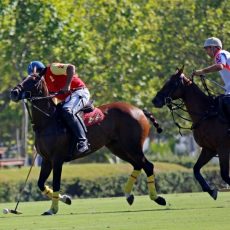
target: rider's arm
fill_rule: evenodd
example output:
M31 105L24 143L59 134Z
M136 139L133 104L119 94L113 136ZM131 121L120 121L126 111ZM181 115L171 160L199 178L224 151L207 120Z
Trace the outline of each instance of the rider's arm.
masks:
M54 63L52 63L50 68L51 68L52 73L58 76L59 75L63 75L61 76L65 75L67 76L66 81L66 83L62 90L65 91L69 91L70 89L71 82L73 77L75 73L75 66L71 64Z
M69 64L66 70L67 77L65 86L64 86L62 90L65 91L65 90L68 91L70 90L70 87L72 79L75 73L75 66L70 64Z
M198 75L197 76L205 74L219 71L223 69L225 67L221 64L216 64L212 65L202 69L194 71L194 75Z

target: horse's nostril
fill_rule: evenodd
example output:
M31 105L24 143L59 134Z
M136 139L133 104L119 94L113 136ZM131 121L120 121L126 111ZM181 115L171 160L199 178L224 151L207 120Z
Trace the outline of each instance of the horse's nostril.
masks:
M153 105L157 108L160 108L164 105L161 98L157 97L156 97L155 98L154 97L152 101Z
M10 99L14 101L17 101L19 96L19 94L18 90L12 90L10 93Z

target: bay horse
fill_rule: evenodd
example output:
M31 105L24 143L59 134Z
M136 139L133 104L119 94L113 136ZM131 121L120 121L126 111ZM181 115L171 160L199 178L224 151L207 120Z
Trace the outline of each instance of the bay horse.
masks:
M129 163L133 166L133 170L124 188L124 192L126 197L127 202L131 205L135 198L131 192L136 179L143 169L147 176L147 182L150 199L155 201L158 205L166 205L165 199L157 195L154 177L154 166L145 156L143 152L143 144L149 133L150 125L147 117L151 120L159 132L161 131L159 125L151 113L140 109L130 104L123 102L116 102L104 105L95 108L100 112L93 117L88 117L87 137L90 144L90 152L81 155L76 153L73 156L72 160L83 157L105 146L115 155L121 159ZM67 161L65 158L68 150L71 144L71 135L70 130L66 129L60 118L57 105L53 102L52 97L49 93L44 78L34 74L25 79L11 90L10 96L12 101L16 102L26 99L30 102L30 108L29 110L35 134L35 146L38 152L42 157L42 162L38 182L38 186L42 193L52 200L51 206L49 210L43 213L45 215L57 214L59 200L63 201L63 197L60 193L61 176L63 163ZM53 169L53 189L49 188L45 183ZM68 201L64 200L65 203L71 203L71 200Z
M209 193L211 197L215 200L217 199L218 191L216 188L212 188L205 180L200 172L201 168L217 155L219 156L220 173L223 180L230 186L229 167L230 141L229 130L229 123L224 121L219 115L218 109L215 98L207 95L190 79L185 77L183 73L183 68L181 68L173 75L169 79L157 93L152 101L154 106L161 109L165 104L172 108L172 100L182 99L185 105L187 111L191 118L193 124L191 128L193 132L194 139L201 148L201 152L193 168L195 178L199 183L203 191Z

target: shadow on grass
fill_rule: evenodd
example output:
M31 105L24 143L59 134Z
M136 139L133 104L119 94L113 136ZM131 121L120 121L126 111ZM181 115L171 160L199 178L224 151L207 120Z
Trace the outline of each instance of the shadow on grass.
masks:
M213 209L217 209L227 208L223 206L212 207L196 208L174 208L171 206L170 206L163 209L147 209L133 210L129 210L107 211L97 211L93 212L93 211L84 212L80 212L76 213L72 212L68 214L62 214L52 215L55 216L67 216L72 215L76 216L85 215L96 215L107 214L111 214L134 213L154 212L171 211L177 211L194 210L198 210ZM37 217L40 215L26 215L20 214L22 215L18 215L8 214L12 216L4 216L0 217L0 219L9 218L22 218L33 217Z

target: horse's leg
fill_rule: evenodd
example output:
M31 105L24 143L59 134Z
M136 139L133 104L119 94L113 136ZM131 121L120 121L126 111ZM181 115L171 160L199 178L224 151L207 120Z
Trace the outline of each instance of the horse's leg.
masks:
M153 200L160 205L166 205L166 203L165 199L157 195L155 184L154 172L154 168L153 164L146 159L142 150L142 146L138 144L140 142L136 141L136 142L131 139L128 142L128 138L124 138L122 139L127 141L127 143L131 143L130 145L124 144L123 146L127 147L125 153L132 153L130 154L126 154L126 158L127 157L131 160L128 162L133 162L132 165L135 165L135 168L142 169L144 170L147 176L147 180L149 195L150 199Z
M133 188L135 181L136 183L137 178L140 174L141 172L141 168L134 166L133 165L134 169L128 179L127 182L124 187L124 190L127 202L131 205L132 205L134 200L134 196L131 192Z
M52 192L53 192L49 187L45 185L45 183L50 174L52 170L52 166L51 162L44 159L42 159L41 170L40 168L40 173L39 177L38 182L37 184L42 193L50 198L52 198Z
M162 205L166 205L166 202L164 198L157 195L157 193L155 185L154 169L154 165L149 161L145 158L144 153L140 160L142 167L145 172L147 176L147 183L149 192L149 196L151 200L155 201L157 204Z
M120 158L125 161L130 163L133 167L133 170L126 183L124 187L124 191L127 202L131 205L133 204L134 200L134 195L131 193L135 182L136 182L138 176L140 175L141 171L142 168L140 167L132 161L117 143L116 142L106 146L112 153Z
M116 142L117 143L113 143L113 145L108 145L107 147L116 155L122 159L132 164L134 168L133 172L129 178L125 186L125 188L126 198L129 204L132 204L134 198L131 192L132 189L137 177L140 173L142 168L143 168L148 178L147 179L149 193L150 199L154 200L157 203L161 205L166 205L165 199L157 195L157 194L155 186L155 182L153 172L153 164L148 161L141 150L137 152L135 149L139 149L137 147L132 149L127 149L125 152L122 147ZM133 154L127 154L127 150L132 153ZM132 147L136 147L133 144Z
M229 152L230 152L228 148L224 148L226 149L218 150L219 158L220 170L222 179L229 185L230 185L229 168Z
M209 162L211 158L215 156L215 153L209 150L210 149L203 148L201 151L200 155L198 159L193 168L194 174L194 175L196 179L199 183L201 185L202 189L204 192L208 192L213 199L216 200L217 198L217 193L218 193L217 189L211 189L210 186L203 177L200 172L200 170L205 164Z
M51 206L49 210L43 213L43 215L52 215L57 213L59 208L60 190L61 176L62 170L62 166L64 162L63 159L56 157L53 161L53 189L52 198L52 202Z
M42 191L43 195L47 196L50 199L52 199L53 195L53 190L47 185L45 185L45 183L50 174L52 170L52 166L51 162L44 159L43 158L41 166L40 175L38 181L38 186L41 191ZM69 205L72 203L71 198L71 197L65 194L61 195L60 193L59 196L59 197L62 202Z

